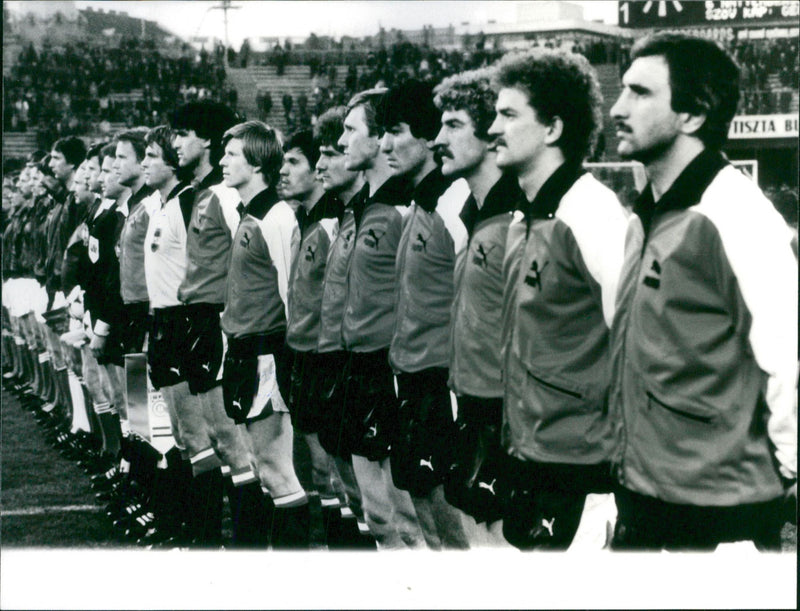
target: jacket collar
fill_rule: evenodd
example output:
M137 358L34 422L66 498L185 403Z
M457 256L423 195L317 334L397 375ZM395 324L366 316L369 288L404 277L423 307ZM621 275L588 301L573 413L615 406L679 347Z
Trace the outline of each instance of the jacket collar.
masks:
M153 188L145 184L134 194L131 195L128 200L128 210L131 211L143 200L154 192Z
M202 191L222 182L222 169L219 167L214 167L212 171L205 176L197 185L197 192Z
M344 208L352 208L355 221L358 228L365 208L369 200L369 184L365 183L360 191L354 195Z
M275 189L266 188L255 195L245 207L245 213L258 219L263 220L267 213L279 200Z
M340 199L333 192L326 192L308 213L306 221L310 224L317 222L325 218L341 218L343 205Z
M506 212L511 212L519 207L524 201L524 195L515 177L508 173L503 173L500 178L490 189L481 208L478 208L476 200L472 194L470 194L459 216L467 229L469 235L472 235L475 226L481 221Z
M529 227L532 219L552 218L557 210L562 199L567 192L585 172L580 162L565 162L558 167L542 185L532 202L522 199L522 209Z
M379 188L372 197L367 198L366 206L376 203L391 205L408 205L413 195L413 186L406 176L390 176Z
M655 212L661 213L671 210L677 210L686 209L698 203L708 186L721 169L729 163L719 151L704 150L690 162L659 201L655 203L652 191L652 186L649 182L635 203L633 210L641 220L647 235Z
M171 201L175 197L185 189L190 186L185 182L179 182L169 193L164 203Z
M443 176L438 166L426 175L413 191L413 200L417 206L429 213L433 212L436 208L440 197L445 192L452 182L450 179Z

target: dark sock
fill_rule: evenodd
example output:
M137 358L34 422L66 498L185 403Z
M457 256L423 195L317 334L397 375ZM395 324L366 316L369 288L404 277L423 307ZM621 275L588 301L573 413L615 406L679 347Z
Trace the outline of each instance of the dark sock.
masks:
M289 550L308 549L309 545L310 512L308 502L302 505L293 507L276 507L273 514L271 542L273 549Z

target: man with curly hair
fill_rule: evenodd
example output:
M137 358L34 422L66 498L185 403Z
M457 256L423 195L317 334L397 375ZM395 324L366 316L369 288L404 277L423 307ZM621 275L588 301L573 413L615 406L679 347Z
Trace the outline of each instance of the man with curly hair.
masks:
M502 441L508 454L509 498L503 518L505 539L521 549L564 549L570 545L579 525L588 493L611 492L610 459L616 443L607 405L609 382L609 332L614 312L614 301L623 255L625 216L615 195L581 167L601 123L599 89L595 75L585 57L559 51L537 50L530 53L506 56L497 66L497 115L489 130L499 167L514 174L526 197L509 227L503 269L504 400Z
M471 515L477 522L486 524L486 529L475 528L473 545L505 543L501 533L502 526L497 481L499 464L503 390L501 372L501 321L503 289L502 265L508 227L522 196L516 177L498 169L488 130L494 118L495 91L491 87L491 68L465 72L445 79L434 91L436 105L442 111L441 128L435 142L443 176L465 178L471 193L459 215L468 233L468 243L459 255L455 269L455 295L450 324L449 387L456 394L458 407L458 443L445 490L447 501Z

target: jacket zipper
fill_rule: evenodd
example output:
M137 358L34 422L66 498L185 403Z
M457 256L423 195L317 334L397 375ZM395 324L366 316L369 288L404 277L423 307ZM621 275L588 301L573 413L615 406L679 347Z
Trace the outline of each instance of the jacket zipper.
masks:
M656 398L649 390L646 393L649 399L664 409L683 417L707 424L712 423L712 417L708 416L700 416L683 411L670 406Z
M580 399L584 398L580 393L566 389L548 382L528 372L531 377L539 383L544 386L552 389L564 394Z

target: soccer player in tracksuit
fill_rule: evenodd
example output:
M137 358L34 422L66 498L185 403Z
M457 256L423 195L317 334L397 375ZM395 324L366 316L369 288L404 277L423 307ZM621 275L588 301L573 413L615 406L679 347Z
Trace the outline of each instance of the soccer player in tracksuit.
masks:
M274 507L269 541L274 549L303 549L309 546L310 515L307 496L296 475L293 462L293 430L287 404L291 377L292 357L286 342L287 311L286 305L291 264L299 246L300 234L294 211L289 204L279 198L276 187L283 160L281 144L275 131L262 122L250 121L232 127L224 134L225 153L220 163L226 185L237 190L241 199L239 208L242 217L234 236L228 273L225 307L221 323L228 341L223 370L223 392L226 411L233 421L244 426L259 478Z
M713 550L718 544L747 540L763 550L779 551L784 520L796 523L797 471L797 260L791 246L794 235L754 181L731 166L719 150L726 142L739 97L739 70L728 54L713 41L686 36L661 34L639 40L631 50L632 63L622 79L622 93L610 111L617 128L619 155L643 162L649 182L634 205L626 237L625 257L612 336L613 380L611 400L622 441L615 460L619 488L615 491L618 513L612 548L624 550L694 549Z
M284 145L285 153L279 190L285 198L299 196L305 209L309 200L313 205L302 226L300 250L292 269L289 291L289 319L287 331L287 343L295 352L290 399L290 408L295 429L303 435L309 447L312 465L312 481L320 494L325 542L329 549L375 546L363 520L360 492L350 462L326 451L318 438L327 423L325 395L322 391L327 375L336 372L329 353L320 354L318 348L322 332L324 283L333 246L336 242L343 213L343 201L348 202L352 221L352 201L364 185L359 173L345 169L343 154L336 143L341 135L345 109L338 106L327 111L318 119L312 140L310 131L299 132ZM336 319L340 337L341 311ZM331 304L327 303L326 314L331 314ZM340 338L335 347L341 349ZM365 530L360 535L359 524Z
M496 149L498 166L514 173L526 197L509 228L503 270L504 368L504 407L502 440L509 456L505 472L509 474L511 490L502 528L507 541L522 549L564 549L571 544L581 519L587 494L598 493L610 505L610 461L617 443L607 405L610 376L609 331L614 312L614 300L622 262L625 216L615 194L582 169L582 162L590 148L593 135L601 123L599 89L593 70L583 56L555 51L536 51L522 55L509 55L498 63L495 79L499 91L496 106L497 115L489 130Z
M284 144L284 156L279 175L278 196L285 201L295 200L300 204L297 213L300 230L300 244L298 254L293 260L288 290L287 311L288 315L286 341L293 354L291 388L288 402L297 442L307 444L311 461L311 484L319 494L323 515L323 527L327 544L328 524L332 515L340 516L337 489L341 487L333 460L322 447L317 436L319 425L319 404L316 397L317 373L313 360L317 339L323 278L329 246L337 234L342 207L341 202L332 194L327 194L316 174L316 164L319 157L319 147L311 130L307 129L293 133Z
M398 404L394 386L394 376L388 362L388 350L395 322L394 305L397 294L395 281L397 249L411 194L411 184L403 177L391 177L391 170L380 150L380 139L376 117L385 90L370 90L357 94L348 104L343 133L339 141L346 157L345 166L348 170L363 172L368 188L366 200L355 212L356 233L353 239L347 276L341 330L342 344L348 352L342 382L341 421L335 451L344 457L352 455L352 463L362 495L366 521L380 548L391 549L423 546L424 540L410 496L393 484L389 453L395 435Z
M442 112L441 128L435 140L436 150L443 176L464 178L469 186L470 194L459 215L468 233L468 245L460 252L455 269L455 294L450 323L449 386L456 395L458 439L450 473L445 484L445 498L452 504L487 526L470 532L476 536L469 542L474 545L503 545L499 480L503 391L501 359L503 278L502 267L508 227L522 194L515 177L499 170L487 131L493 119L496 94L490 83L491 69L463 72L446 79L435 88L435 103Z
M36 246L37 209L49 196L43 193L41 197L36 194L38 177L45 183L44 175L32 164L23 169L18 180L17 207L10 225L8 239L4 244L4 256L7 250L11 253L9 264L10 278L4 288L5 302L8 306L11 325L13 329L18 368L15 370L18 388L26 397L38 403L33 393L36 389L38 352L33 349L32 324L31 319L34 311L42 308L37 304L42 301L42 288L35 278L36 264L38 253ZM50 187L45 190L52 192L58 183L51 175Z
M61 292L61 268L63 261L63 255L72 234L85 215L85 207L76 201L75 195L69 189L76 170L85 158L86 147L82 140L74 136L60 139L53 145L50 155L49 166L58 183L58 188L53 192L56 203L48 216L47 227L47 255L45 269L49 309L56 301L56 294ZM56 305L61 305L60 298Z
M445 501L442 483L449 468L456 439L456 426L447 382L450 313L454 294L453 276L456 259L467 244L467 231L459 215L469 193L467 182L443 176L434 159L433 142L440 127L441 114L434 104L431 85L411 80L387 91L381 121L385 131L380 146L394 175L407 178L414 187L408 215L404 222L397 253L395 326L388 355L389 362L397 376L398 396L400 400L399 433L392 445L392 472L394 484L410 493L429 548L469 548L461 512Z
M226 482L223 478L222 467L229 471L227 491L235 523L234 529L238 543L262 547L266 545L265 523L270 517L269 500L259 491L244 434L226 414L223 402L221 379L223 344L220 316L224 306L226 285L233 236L239 221L237 192L222 184L222 172L218 165L222 152L222 134L236 122L236 115L226 106L212 101L188 102L173 113L171 125L176 135L174 142L180 168L186 168L192 175L195 194L186 235L186 271L178 289L178 299L185 307L178 318L169 324L175 324L173 354L179 360L174 364L185 377L192 400L185 393L186 387L176 386L181 401L195 402L205 422L211 444L203 448L197 448L189 458L194 476L195 512L191 528L196 544L215 545L221 541L222 495Z

